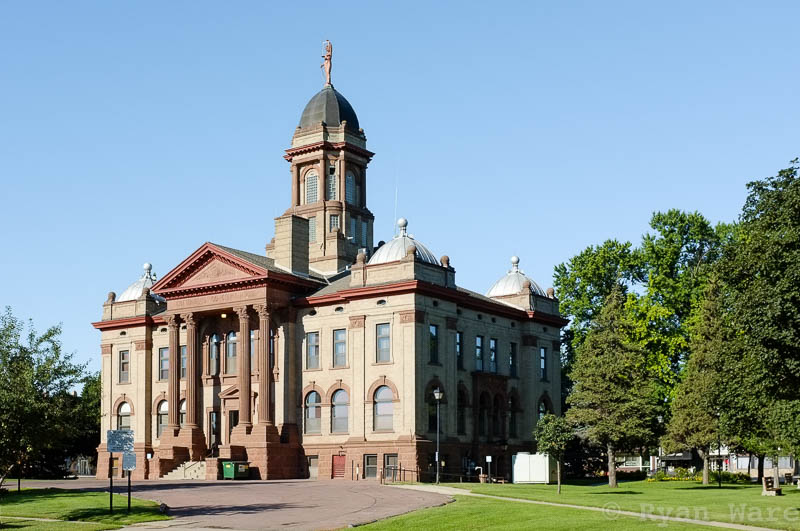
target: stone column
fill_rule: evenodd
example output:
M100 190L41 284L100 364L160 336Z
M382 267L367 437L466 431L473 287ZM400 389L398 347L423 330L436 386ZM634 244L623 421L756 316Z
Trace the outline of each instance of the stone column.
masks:
M273 378L273 372L270 363L269 356L271 337L270 315L266 305L258 305L255 308L259 316L259 347L258 358L260 370L259 387L259 405L258 412L259 424L265 425L274 426L274 420L272 412L271 393Z
M187 406L186 419L186 426L190 428L198 428L197 413L197 389L198 385L197 356L197 329L196 322L191 312L186 314L181 314L181 318L186 324L187 332L186 347L187 351L186 382L186 402Z
M167 395L168 405L168 424L167 429L173 434L179 427L180 375L180 356L179 333L179 321L177 315L170 315L166 317L168 326L169 356L168 389Z
M251 403L250 331L250 319L248 306L233 308L239 317L239 337L237 343L240 348L237 357L238 368L239 404L239 426L244 429L249 431L252 426Z

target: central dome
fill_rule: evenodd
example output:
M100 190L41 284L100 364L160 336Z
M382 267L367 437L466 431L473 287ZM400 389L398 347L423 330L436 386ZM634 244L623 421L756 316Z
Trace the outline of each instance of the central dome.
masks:
M355 112L349 102L339 92L334 89L332 85L326 85L323 89L314 96L308 103L303 111L299 125L300 128L306 128L311 127L323 122L328 126L339 127L343 121L347 122L347 128L355 131L359 131L359 123Z
M423 244L406 233L408 223L405 218L400 218L397 223L401 233L397 236L377 249L376 253L367 261L370 265L387 263L401 260L406 257L409 249L413 246L416 250L415 255L420 261L438 266L438 262L434 254Z

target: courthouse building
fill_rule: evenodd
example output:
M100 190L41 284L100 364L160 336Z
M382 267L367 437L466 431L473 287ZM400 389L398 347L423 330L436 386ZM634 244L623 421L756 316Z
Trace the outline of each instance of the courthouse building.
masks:
M531 432L539 415L560 408L559 331L567 322L560 317L552 289L545 291L519 269L519 258L513 257L510 269L487 278L485 295L457 286L455 260L434 253L423 243L425 227L414 227L418 239L409 234L407 220L398 220L398 234L373 234L373 214L369 208L367 167L373 156L352 105L329 83L306 104L285 157L290 165L291 204L275 221L275 235L262 252L248 252L206 242L158 281L149 263L142 276L118 296L110 292L95 328L101 331L102 379L102 438L99 448L98 477L122 474L117 454L111 460L106 449L106 429L133 429L137 462L133 478L160 478L169 473L217 479L220 459L248 461L252 478L376 478L388 466L429 473L435 465L436 407L433 390L440 389L441 458L444 473L467 475L493 455L492 471L508 476L512 453L531 450Z

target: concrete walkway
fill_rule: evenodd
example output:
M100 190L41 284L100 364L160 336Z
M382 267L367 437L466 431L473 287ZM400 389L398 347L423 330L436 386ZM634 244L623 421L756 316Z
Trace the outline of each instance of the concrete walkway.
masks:
M642 518L654 520L685 523L702 526L751 531L775 531L768 528L732 523L700 520L678 517L633 512L611 507L596 507L514 498L474 493L466 489L421 484L417 485L398 485L393 487L396 488L426 492L433 494L452 496L459 495L486 498L510 502L524 503L576 509L599 512L612 522L615 515Z

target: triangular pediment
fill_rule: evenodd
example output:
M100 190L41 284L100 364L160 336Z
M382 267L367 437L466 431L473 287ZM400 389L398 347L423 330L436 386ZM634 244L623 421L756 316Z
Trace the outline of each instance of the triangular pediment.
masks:
M266 269L211 243L206 243L154 285L152 289L155 293L166 292L173 290L190 289L247 280L264 277L267 273Z
M187 287L208 284L252 277L253 275L247 273L222 260L215 256L204 265L203 265L192 275L187 278L180 286Z
M238 398L239 394L239 390L237 385L234 385L220 392L218 395L220 399L231 399Z

